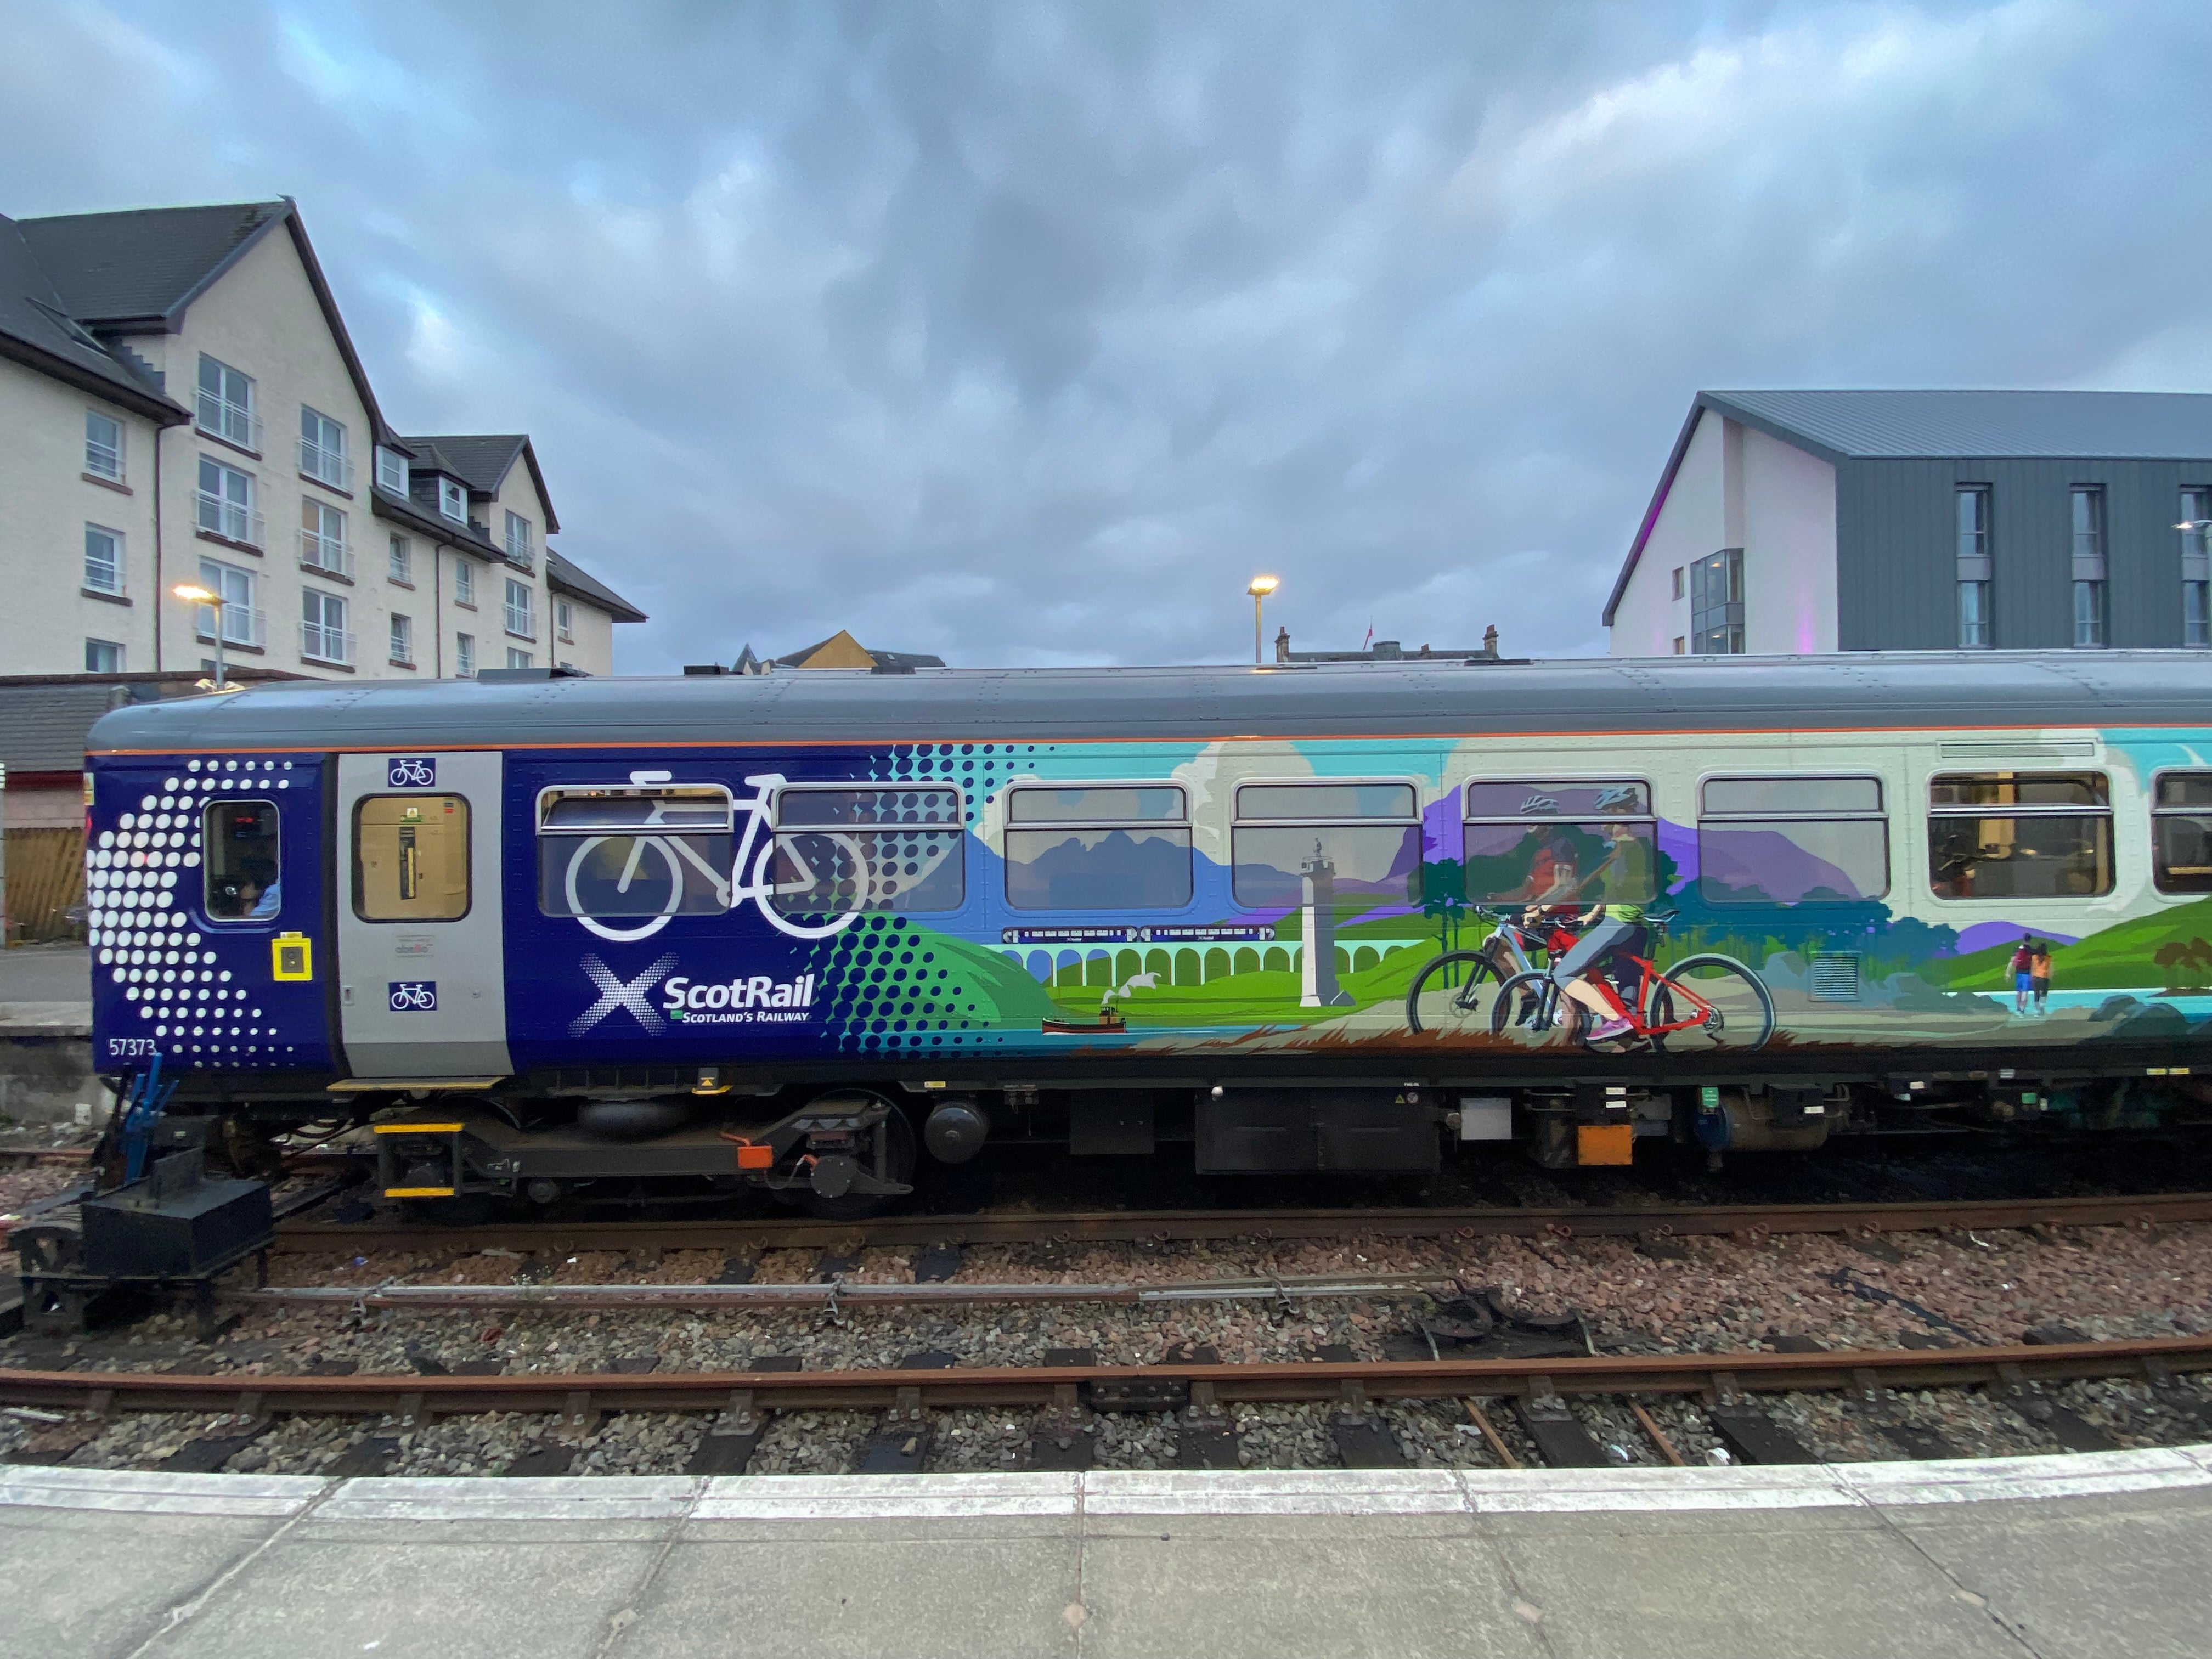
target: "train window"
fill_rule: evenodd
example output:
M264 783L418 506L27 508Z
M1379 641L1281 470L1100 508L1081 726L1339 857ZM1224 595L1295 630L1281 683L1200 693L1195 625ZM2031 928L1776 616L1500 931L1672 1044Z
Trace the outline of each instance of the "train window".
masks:
M276 807L271 802L228 800L210 803L204 808L203 827L204 911L210 921L254 921L276 919L282 906L279 819Z
M2194 895L2212 892L2212 773L2164 773L2157 780L2153 802L2154 882L2159 891Z
M912 913L954 910L964 902L963 811L962 794L955 788L933 786L902 788L787 788L776 796L773 886L775 907L787 914L828 915L855 911Z
M614 919L723 913L730 907L733 811L730 793L719 786L677 786L663 788L549 790L539 798L538 905L545 915Z
M1009 793L1005 842L1006 891L1008 903L1017 908L1091 911L1182 908L1193 898L1192 838L1185 791L1178 787L1146 785L1065 788L1020 787Z
M1932 891L1940 899L2087 897L2110 893L2114 885L2108 780L2100 773L1995 773L1937 776L1930 784L1929 851Z
M1699 892L1711 903L1816 905L1881 898L1889 888L1887 831L1880 780L1872 777L1768 777L1709 779L1703 787L1698 833Z
M1231 836L1232 890L1238 904L1255 908L1297 908L1303 904L1306 877L1325 873L1331 883L1336 912L1370 909L1379 904L1419 903L1421 897L1421 833L1417 792L1407 783L1303 783L1241 785L1236 791Z
M1648 784L1639 780L1474 781L1466 787L1463 864L1466 898L1476 903L1575 905L1646 902L1656 896L1656 824Z
M372 796L358 800L354 810L353 903L356 915L368 921L426 921L459 920L471 908L468 800L458 795L410 793L406 795Z

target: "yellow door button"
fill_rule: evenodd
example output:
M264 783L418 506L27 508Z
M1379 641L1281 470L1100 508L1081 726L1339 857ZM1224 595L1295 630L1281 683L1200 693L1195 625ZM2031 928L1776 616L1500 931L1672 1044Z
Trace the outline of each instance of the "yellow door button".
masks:
M280 934L271 941L273 979L281 981L304 981L312 980L312 940L298 932L288 932Z

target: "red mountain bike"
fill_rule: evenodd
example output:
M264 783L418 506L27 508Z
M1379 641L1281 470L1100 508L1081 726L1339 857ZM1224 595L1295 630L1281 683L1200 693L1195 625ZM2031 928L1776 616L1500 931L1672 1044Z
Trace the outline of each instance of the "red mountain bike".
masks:
M1637 1043L1647 1043L1655 1054L1759 1049L1772 1035L1775 1021L1772 997L1755 971L1735 958L1714 953L1692 955L1661 971L1650 958L1622 952L1613 962L1637 976L1632 995L1625 999L1605 965L1592 968L1582 978L1595 988L1610 1018L1626 1019L1630 1029L1599 1042L1589 1035L1599 1022L1581 1001L1564 996L1547 969L1529 969L1508 978L1498 987L1490 1020L1492 1035L1504 1036L1516 1024L1540 1033L1563 1024L1570 1037L1598 1053L1619 1053ZM1662 937L1669 918L1646 915L1645 927L1655 938Z

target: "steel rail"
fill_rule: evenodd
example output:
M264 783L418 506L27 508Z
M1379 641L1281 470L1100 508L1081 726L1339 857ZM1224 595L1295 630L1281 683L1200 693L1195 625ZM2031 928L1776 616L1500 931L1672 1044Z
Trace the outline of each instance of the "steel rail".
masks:
M1418 1297L1453 1282L1450 1273L1393 1273L1098 1283L824 1282L727 1285L628 1284L379 1284L372 1286L246 1287L218 1290L222 1300L236 1304L450 1310L595 1311L674 1308L690 1310L958 1305L972 1304L1155 1304L1218 1301L1292 1301L1321 1298Z
M752 1410L863 1410L899 1407L1054 1406L1086 1384L1163 1384L1208 1389L1216 1402L1307 1402L1338 1400L1571 1395L1699 1395L1715 1401L1755 1393L2046 1382L2117 1376L2151 1377L2212 1370L2212 1335L2047 1346L2002 1346L1966 1349L1600 1355L1567 1358L1145 1365L646 1374L544 1372L484 1376L389 1375L331 1376L0 1370L0 1404L85 1410L402 1416L415 1420L441 1414L558 1412L569 1418L612 1411L721 1412L740 1394Z
M1860 1232L2212 1221L2212 1192L2158 1194L1885 1203L1165 1211L892 1216L847 1223L774 1219L549 1222L457 1226L321 1223L301 1218L278 1227L274 1248L281 1253L365 1253L393 1249L473 1252L493 1247L539 1255L589 1250L836 1249L909 1244L1274 1238L1574 1236L1614 1237Z

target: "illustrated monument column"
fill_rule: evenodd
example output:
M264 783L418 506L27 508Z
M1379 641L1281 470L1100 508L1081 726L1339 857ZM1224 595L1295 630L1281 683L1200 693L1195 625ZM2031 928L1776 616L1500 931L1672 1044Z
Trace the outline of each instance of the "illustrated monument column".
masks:
M1313 854L1302 863L1303 897L1302 1007L1348 1006L1354 1000L1337 982L1334 946L1333 865L1325 856L1317 839Z

